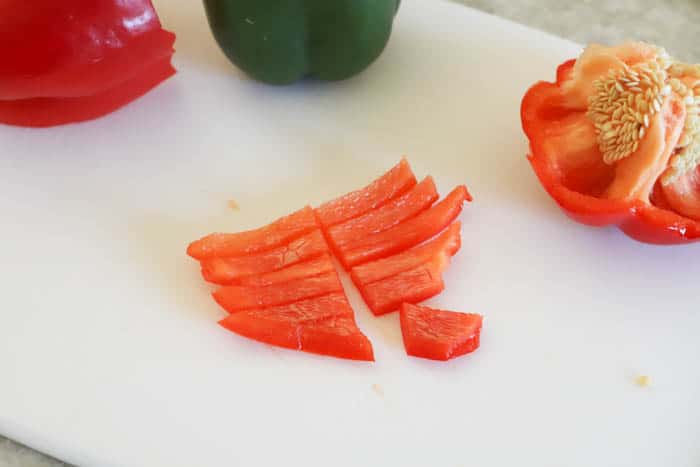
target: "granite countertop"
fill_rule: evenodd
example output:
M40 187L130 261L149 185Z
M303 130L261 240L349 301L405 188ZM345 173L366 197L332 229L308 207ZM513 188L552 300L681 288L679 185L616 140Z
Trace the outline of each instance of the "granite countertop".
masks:
M482 10L583 44L593 42L613 44L632 39L645 41L664 46L671 55L683 61L695 63L700 63L700 49L697 45L700 41L700 3L696 0L666 0L661 2L656 0L566 0L454 0Z
M695 0L668 0L661 2L653 0L453 0L463 4L582 43L597 42L612 44L629 39L638 39L665 46L671 55L688 62L700 63L700 49L695 45L700 43L700 4ZM0 435L0 466L17 467L61 467L65 464L17 444Z

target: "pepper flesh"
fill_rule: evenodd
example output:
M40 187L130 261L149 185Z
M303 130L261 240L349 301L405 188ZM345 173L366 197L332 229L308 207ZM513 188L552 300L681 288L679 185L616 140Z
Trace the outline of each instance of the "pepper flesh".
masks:
M406 354L417 357L445 361L475 351L480 346L480 336L483 320L481 315L477 314L434 309L428 307L413 305L407 303L402 305L400 313L400 323Z
M344 294L340 292L303 300L290 304L247 310L232 314L221 320L219 324L225 328L240 335L262 342L281 347L340 358L367 361L375 361L371 343L356 325L353 311Z
M332 226L345 222L360 216L380 207L414 187L417 182L416 178L407 160L404 158L395 166L363 188L356 190L324 203L315 210L316 215L323 228L328 229Z
M587 96L591 93L593 79L609 72L612 63L624 69L649 59L650 50L640 46L625 46L615 55L608 50L602 61L584 60L604 49L597 48L577 60L566 61L557 69L557 82L539 82L529 89L522 101L521 114L523 128L530 141L529 160L542 185L568 215L580 222L595 226L616 225L632 238L643 242L663 244L683 243L700 239L700 222L687 216L692 210L686 209L684 213L675 210L669 200L677 192L683 193L686 205L693 197L689 193L698 193L697 175L687 174L679 178L668 187L660 188L660 178L667 168L681 134L686 116L684 104L677 94L671 92L664 98L662 108L651 120L636 152L610 165L604 162L597 140L596 129L587 115Z
M346 269L374 260L395 254L417 245L429 239L440 232L451 223L461 213L464 203L472 199L465 185L459 185L437 204L415 216L391 228L378 233L359 238L342 251L336 252L340 260Z
M287 244L298 237L318 229L318 225L312 208L307 206L297 211L278 219L263 227L246 231L234 233L213 233L191 243L187 249L187 254L196 259L201 260L218 257L233 257L264 252Z
M369 262L352 268L350 274L353 281L358 286L375 282L416 267L428 262L438 255L444 254L448 257L454 256L461 247L461 222L457 221L448 227L437 237L430 241L395 255Z
M389 257L381 259L352 268L350 275L352 279L371 311L377 316L397 310L402 303L418 303L438 294L444 289L442 274L448 267L451 258L461 247L460 222L454 222L442 233L431 241Z
M382 206L361 216L331 227L326 231L330 242L335 251L343 251L350 245L359 238L385 231L406 220L414 217L430 207L439 197L432 177L427 177L407 192Z
M261 253L248 255L227 257L217 257L201 260L202 275L207 281L223 285L237 283L248 277L255 277L260 275L282 270L315 258L329 251L326 241L321 231L317 229L292 241Z
M318 276L304 277L285 282L266 285L233 285L221 287L212 294L216 302L229 313L234 313L246 309L261 308L287 304L301 300L338 292L343 292L343 288L336 272L332 271Z

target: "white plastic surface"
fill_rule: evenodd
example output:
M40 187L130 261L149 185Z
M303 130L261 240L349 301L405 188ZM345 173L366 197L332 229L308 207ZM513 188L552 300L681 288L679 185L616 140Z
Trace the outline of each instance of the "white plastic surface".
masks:
M552 78L557 63L577 54L577 45L439 0L405 0L388 49L367 72L347 82L275 88L248 81L228 64L209 34L200 2L157 1L164 25L178 34L175 77L129 107L98 121L45 131L0 127L0 198L2 258L0 267L0 433L75 464L109 466L440 466L697 467L700 463L700 311L698 293L700 246L657 247L636 243L614 229L591 229L569 221L540 187L525 158L526 144L519 122L519 100L531 82ZM446 364L405 357L396 314L375 319L348 286L360 326L375 343L376 364L353 363L270 347L224 331L215 322L225 314L214 303L195 263L183 254L188 242L212 231L234 231L259 226L308 203L315 204L366 184L406 154L418 176L433 174L443 195L457 183L467 183L476 199L463 213L463 246L446 276L447 290L428 304L486 315L481 350ZM633 380L642 373L651 377L651 387L639 388ZM226 206L230 199L240 204L240 212Z

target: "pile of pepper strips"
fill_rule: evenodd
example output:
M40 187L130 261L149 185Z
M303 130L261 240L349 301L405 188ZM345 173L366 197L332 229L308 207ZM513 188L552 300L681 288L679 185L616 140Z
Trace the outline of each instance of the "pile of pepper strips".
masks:
M478 348L482 318L478 315L439 310L413 305L440 293L444 288L442 273L461 246L459 222L453 222L471 196L464 185L458 186L436 205L438 194L432 178L427 177L418 183L407 161L402 161L368 186L328 202L315 209L308 206L259 229L236 233L215 233L194 242L188 247L187 253L200 262L203 278L221 286L213 293L214 299L230 314L219 323L235 333L273 345L314 353L356 360L374 360L371 343L358 328L331 257L335 256L348 272L372 312L377 316L401 309L401 327L407 354L444 361Z

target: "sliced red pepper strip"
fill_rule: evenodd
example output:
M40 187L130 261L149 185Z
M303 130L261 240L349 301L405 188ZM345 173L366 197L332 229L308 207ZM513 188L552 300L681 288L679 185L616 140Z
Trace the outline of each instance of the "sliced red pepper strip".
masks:
M424 358L444 361L475 351L479 346L483 319L480 315L433 309L428 307L405 304L401 306L400 321L405 348L408 355Z
M438 255L433 260L397 274L368 284L356 284L363 298L374 315L381 315L398 310L402 303L419 303L438 294L444 290L444 283L442 279L442 273L449 263L449 257Z
M375 361L371 341L358 329L353 316L335 316L312 325L301 326L300 338L301 350L307 352L347 359L363 361Z
M339 224L334 225L326 231L331 244L336 251L341 251L361 237L381 232L417 215L431 206L439 197L433 179L429 176L402 195L379 207L360 216Z
M657 165L668 160L670 144L662 158L655 162L640 160L633 157L620 161L614 166L606 165L595 143L592 124L587 120L585 109L571 104L566 96L565 82L571 78L576 60L571 60L562 64L557 71L557 82L540 82L531 87L524 96L521 107L522 126L530 142L529 160L535 173L545 189L567 215L579 222L594 226L616 225L631 238L647 243L668 244L685 243L700 240L700 222L673 211L667 195L682 185L683 181L666 188L663 196L657 196L658 188L647 200L644 194L650 191L654 178L647 177L646 185L639 185L630 174L644 170L639 164L648 164L648 170L656 172L664 168ZM672 97L663 111L667 122L665 139L667 143L678 137L670 133L670 129L678 129L678 119L683 118L682 109ZM700 197L700 193L693 184L691 191ZM630 193L630 196L620 196L615 193ZM685 214L692 214L692 210L685 208ZM665 203L659 203L658 198L665 198Z
M206 281L224 285L239 282L244 278L277 271L319 256L330 251L323 235L319 229L292 240L289 244L279 246L264 252L250 255L229 257L217 257L201 260L202 273Z
M211 234L190 244L186 252L192 257L199 260L217 257L232 257L258 253L269 250L289 242L318 228L317 221L312 208L308 206L302 209L260 228L236 233L219 233Z
M374 361L374 357L371 343L356 326L353 316L353 312L343 292L303 300L290 304L260 309L252 309L232 314L220 321L221 326L240 335L262 342L277 346L346 359Z
M336 271L331 257L328 253L324 253L323 255L317 258L295 264L280 270L274 271L268 273L245 277L240 280L240 285L257 286L267 286L277 284L282 284L291 281L308 277L313 277Z
M451 192L442 200L429 209L410 219L382 232L359 238L339 254L339 259L347 269L369 261L389 256L414 246L436 235L452 222L461 213L464 201L470 201L471 197L465 186L460 185Z
M0 101L0 123L29 127L47 127L91 120L115 111L145 94L175 73L169 57L144 69L130 80L99 94L75 98L37 98L20 100Z
M335 271L312 277L306 277L282 283L260 286L233 285L221 287L212 294L217 303L230 313L238 312L242 310L249 309L289 304L301 300L343 291L342 285Z
M362 189L354 191L321 205L315 210L321 224L326 228L359 216L379 207L400 195L416 185L417 181L406 159L402 159L399 163L383 175Z
M428 242L398 254L366 263L352 268L350 274L354 283L359 286L378 281L424 264L441 254L451 257L461 248L461 237L460 233L461 223L457 221L452 224L436 238Z

